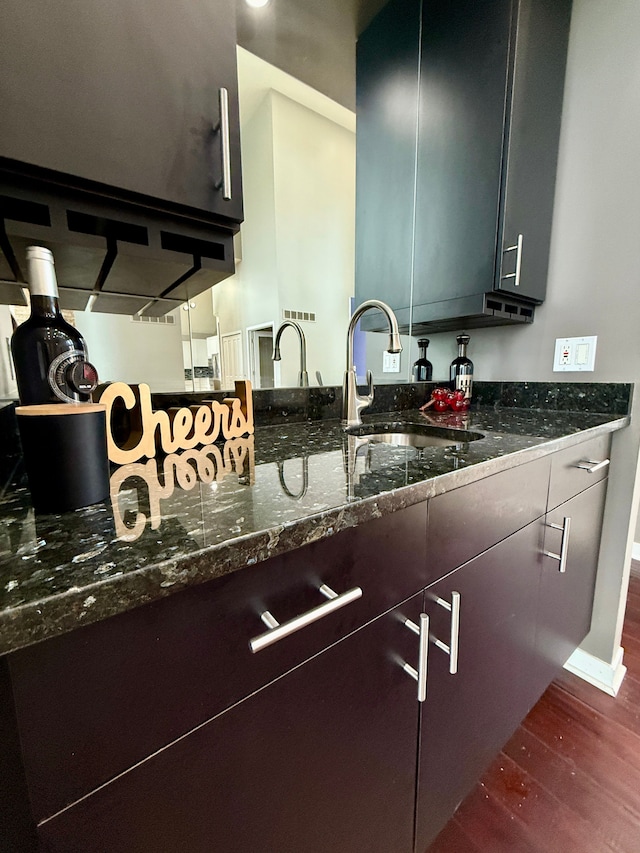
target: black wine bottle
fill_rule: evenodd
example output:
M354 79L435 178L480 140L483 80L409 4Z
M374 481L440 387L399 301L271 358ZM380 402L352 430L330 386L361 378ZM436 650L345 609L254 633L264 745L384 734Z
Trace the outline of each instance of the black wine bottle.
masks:
M28 278L31 304L31 316L15 329L11 341L11 346L20 401L24 405L64 402L87 402L97 383L97 374L93 366L89 364L86 344L80 332L66 321L60 313L57 284L52 253L47 248L32 246L27 249Z
M432 364L427 358L427 348L430 342L429 339L418 339L418 345L420 349L420 355L413 365L413 381L432 381Z
M465 395L465 399L471 400L473 379L473 362L466 356L466 350L470 340L470 336L466 334L460 334L456 339L459 349L458 357L453 360L450 367L450 382L452 390L459 390L463 391Z

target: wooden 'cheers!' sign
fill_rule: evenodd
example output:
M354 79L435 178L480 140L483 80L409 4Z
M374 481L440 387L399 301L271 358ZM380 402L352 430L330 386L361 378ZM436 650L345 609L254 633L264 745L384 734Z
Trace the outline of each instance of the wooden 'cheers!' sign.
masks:
M151 458L155 456L157 444L166 455L212 443L219 438L227 440L253 434L254 429L251 385L249 381L235 381L235 397L221 401L205 401L200 405L156 411L152 409L150 388L145 384L137 385L137 393L127 384L119 382L108 385L98 401L106 406L108 458L112 463L122 465L135 462L143 457ZM117 404L132 412L131 421L136 425L124 441L117 443L114 437L112 411Z

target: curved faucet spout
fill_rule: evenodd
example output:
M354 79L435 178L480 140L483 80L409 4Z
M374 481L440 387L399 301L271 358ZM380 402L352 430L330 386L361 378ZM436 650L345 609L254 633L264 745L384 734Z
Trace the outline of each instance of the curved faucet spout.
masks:
M281 361L280 340L284 329L288 326L294 328L298 335L300 346L300 368L298 376L298 387L308 387L309 383L306 362L306 341L304 333L299 324L290 320L285 320L277 330L272 357L273 361Z
M380 310L385 314L389 328L389 343L387 351L391 353L400 353L402 349L398 327L397 320L393 311L387 304L379 300L372 299L364 302L356 308L351 318L348 329L347 342L347 371L353 367L353 344L355 328L359 320L366 311L370 309Z
M364 302L356 308L350 320L347 336L347 363L343 386L342 417L342 426L355 426L361 423L360 412L372 404L374 396L374 391L371 371L367 371L368 394L364 396L359 395L357 389L357 380L353 352L355 328L362 315L369 309L381 310L386 317L389 329L389 341L387 349L389 353L400 353L402 349L398 327L397 320L393 311L387 304L379 300L372 299Z

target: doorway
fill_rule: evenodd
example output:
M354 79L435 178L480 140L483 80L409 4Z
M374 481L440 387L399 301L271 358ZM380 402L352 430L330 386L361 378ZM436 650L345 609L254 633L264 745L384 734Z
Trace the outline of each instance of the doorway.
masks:
M273 324L247 328L248 340L249 370L250 379L254 388L273 388L275 384L274 369L274 363L272 359L273 349Z

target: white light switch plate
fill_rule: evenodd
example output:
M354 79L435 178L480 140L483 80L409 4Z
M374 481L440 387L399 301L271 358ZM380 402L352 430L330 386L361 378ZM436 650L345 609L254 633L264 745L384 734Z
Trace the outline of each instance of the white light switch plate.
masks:
M383 354L383 373L396 373L400 372L400 353L390 353L386 351Z
M587 337L564 338L556 339L553 368L554 372L594 371L597 340L597 336L585 336Z

